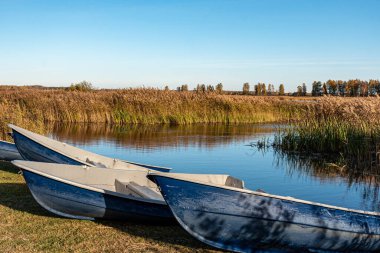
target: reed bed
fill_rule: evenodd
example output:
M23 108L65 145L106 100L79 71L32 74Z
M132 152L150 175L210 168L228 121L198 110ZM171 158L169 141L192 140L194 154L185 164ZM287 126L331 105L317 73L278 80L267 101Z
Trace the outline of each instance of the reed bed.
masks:
M0 87L0 116L2 130L6 129L5 125L10 122L39 132L43 131L47 122L67 122L76 123L80 122L93 123L131 124L157 124L226 123L254 123L287 121L298 117L305 107L305 104L297 102L293 99L281 97L263 97L232 95L221 95L211 92L202 93L169 91L143 88L135 89L73 91L62 89L45 89L29 87Z
M275 146L285 151L291 152L328 154L343 157L345 161L353 167L360 167L361 165L372 166L379 166L380 120L380 99L376 97L366 98L348 98L326 97L313 104L309 104L307 111L307 116L303 117L298 121L292 123L290 128L283 129L276 135L275 142Z

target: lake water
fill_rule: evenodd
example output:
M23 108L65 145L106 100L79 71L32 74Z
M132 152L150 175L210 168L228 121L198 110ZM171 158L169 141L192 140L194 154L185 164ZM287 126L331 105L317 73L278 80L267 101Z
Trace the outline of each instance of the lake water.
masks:
M272 139L278 126L272 125L207 125L175 126L150 125L114 126L93 124L87 125L75 124L77 125L58 125L53 128L51 137L93 152L107 156L116 158L172 168L174 172L228 174L244 180L247 188L255 190L261 189L268 193L281 195L350 208L379 211L378 186L378 178L376 173L366 175L337 173L333 168L327 169L315 166L311 163L300 163L286 157L282 157L269 148L264 153L249 145L265 138Z

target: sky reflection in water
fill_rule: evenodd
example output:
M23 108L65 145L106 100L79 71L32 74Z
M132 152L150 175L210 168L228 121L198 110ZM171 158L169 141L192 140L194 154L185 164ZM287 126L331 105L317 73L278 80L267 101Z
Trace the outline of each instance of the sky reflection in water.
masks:
M173 168L173 172L229 174L244 180L247 188L255 190L260 189L270 193L356 209L375 210L380 210L377 196L379 191L374 182L374 177L367 177L356 179L351 184L346 176L339 176L329 171L317 170L311 166L302 167L276 155L272 149L263 153L247 145L263 138L273 138L276 129L275 125L237 125L233 126L217 125L167 126L145 126L139 125L129 126L81 125L56 125L51 133L52 137L90 151L111 157L149 164L165 166Z

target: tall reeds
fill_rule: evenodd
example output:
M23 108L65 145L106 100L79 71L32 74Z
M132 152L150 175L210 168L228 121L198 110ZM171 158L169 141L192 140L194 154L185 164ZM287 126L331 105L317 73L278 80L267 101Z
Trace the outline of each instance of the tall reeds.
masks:
M4 131L6 123L14 123L41 132L47 122L75 122L123 124L135 123L144 124L153 124L157 123L172 124L213 123L253 123L286 121L299 118L300 113L305 109L305 104L294 102L292 98L286 99L279 97L262 97L231 95L222 95L212 92L201 93L191 92L182 92L144 88L134 89L104 90L74 91L62 89L45 89L29 87L0 87L0 112L1 126Z
M340 98L332 97L319 100L318 103L310 104L307 110L307 115L300 120L293 123L290 128L282 129L277 135L275 139L275 146L280 148L285 151L292 151L303 153L318 153L328 155L335 154L345 157L347 163L354 167L380 165L378 149L380 138L380 99L376 98Z

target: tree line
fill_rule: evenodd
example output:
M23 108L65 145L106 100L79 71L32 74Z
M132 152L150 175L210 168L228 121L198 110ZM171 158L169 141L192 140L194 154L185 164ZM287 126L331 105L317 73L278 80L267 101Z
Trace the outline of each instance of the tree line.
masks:
M372 96L380 94L380 81L372 79L368 81L364 80L356 79L352 79L347 81L339 80L331 80L331 79L323 83L319 81L314 81L312 84L312 95L315 96L327 95L340 96Z
M227 91L223 90L223 85L222 83L218 83L215 87L212 85L198 84L194 90L195 92L199 93L214 92L220 94L231 94L240 93L244 95L285 95L285 88L283 84L280 84L278 90L276 90L274 85L272 84L259 83L253 86L254 90L252 91L251 92L249 83L244 83L243 85L242 92L231 91ZM176 90L180 92L187 91L189 91L188 84L183 84L185 85L178 86ZM164 90L169 90L169 86L165 86Z
M352 79L347 81L339 80L332 80L330 79L325 82L317 81L313 81L312 86L311 93L308 93L307 85L304 83L298 86L296 92L287 93L287 95L300 96L305 96L309 95L316 96L328 95L337 96L372 96L380 94L380 80L370 79L369 81L357 79ZM258 83L251 88L250 84L247 82L243 84L241 92L233 91L223 91L223 83L219 83L215 86L211 85L199 84L193 90L198 93L214 92L220 94L232 94L253 95L262 96L281 95L279 96L285 95L285 88L284 84L280 84L277 90L273 84ZM186 84L177 87L177 91L189 91L188 85ZM164 90L169 90L167 85Z

